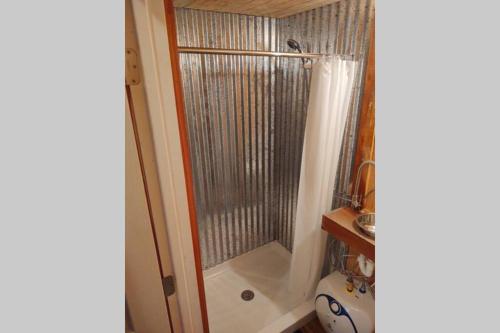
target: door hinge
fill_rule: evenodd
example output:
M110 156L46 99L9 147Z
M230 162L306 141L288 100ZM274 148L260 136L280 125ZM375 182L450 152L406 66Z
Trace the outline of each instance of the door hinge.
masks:
M164 277L162 280L163 287L165 296L167 297L173 295L175 292L175 286L174 277L171 275Z
M126 51L126 55L125 59L126 61L125 72L125 76L126 84L129 85L136 85L140 83L140 76L137 52L133 49L131 48L127 48Z

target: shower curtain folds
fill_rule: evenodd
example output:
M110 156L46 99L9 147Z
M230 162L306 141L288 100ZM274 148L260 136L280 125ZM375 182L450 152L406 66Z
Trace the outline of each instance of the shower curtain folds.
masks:
M296 296L304 301L312 297L320 277L325 249L326 235L321 229L321 219L323 214L330 210L335 186L335 179L340 158L343 134L352 93L356 67L356 62L335 57L331 60L321 59L313 66L303 148L296 213L296 220L290 273L289 288Z

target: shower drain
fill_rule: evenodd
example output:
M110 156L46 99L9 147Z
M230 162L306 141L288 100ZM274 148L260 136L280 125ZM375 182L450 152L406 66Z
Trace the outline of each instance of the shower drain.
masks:
M249 301L253 299L254 297L254 292L250 290L244 290L241 294L241 298L246 301Z

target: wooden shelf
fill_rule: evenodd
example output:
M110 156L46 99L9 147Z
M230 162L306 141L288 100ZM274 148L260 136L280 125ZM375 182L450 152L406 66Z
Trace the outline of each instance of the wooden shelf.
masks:
M334 236L335 238L348 244L353 249L363 254L368 258L374 261L375 259L375 241L361 233L354 224L355 218L361 214L348 207L344 207L335 210L327 214L323 215L322 222L322 229Z

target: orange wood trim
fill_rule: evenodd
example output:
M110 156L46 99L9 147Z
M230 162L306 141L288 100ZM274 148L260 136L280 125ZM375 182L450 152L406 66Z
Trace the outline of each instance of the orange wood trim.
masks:
M128 101L131 117L135 140L141 172L143 182L150 221L151 226L152 230L155 249L158 264L160 273L160 278L161 280L164 276L163 268L162 268L158 242L157 237L150 199L145 171L145 167L144 164L137 123L135 115L135 111L131 92L130 87L126 84L126 93ZM173 325L171 317L171 313L169 303L167 297L165 297L165 301L167 309L168 314L168 318L171 331L173 332Z
M175 97L182 153L185 179L191 228L196 273L197 277L200 305L204 332L208 333L209 331L207 308L201 260L201 253L200 248L194 194L194 182L193 184L188 138L187 126L184 108L184 103L178 53L175 13L172 0L164 0L165 13L171 63Z
M375 69L375 19L371 21L370 34L370 42L367 65L365 75L363 98L360 112L358 130L358 140L354 163L354 167L352 177L352 183L354 183L357 169L363 160L375 159ZM364 196L368 191L372 190L375 186L373 166L368 166L363 172L360 183L360 193ZM365 208L370 211L375 212L374 192L367 199L365 203Z

